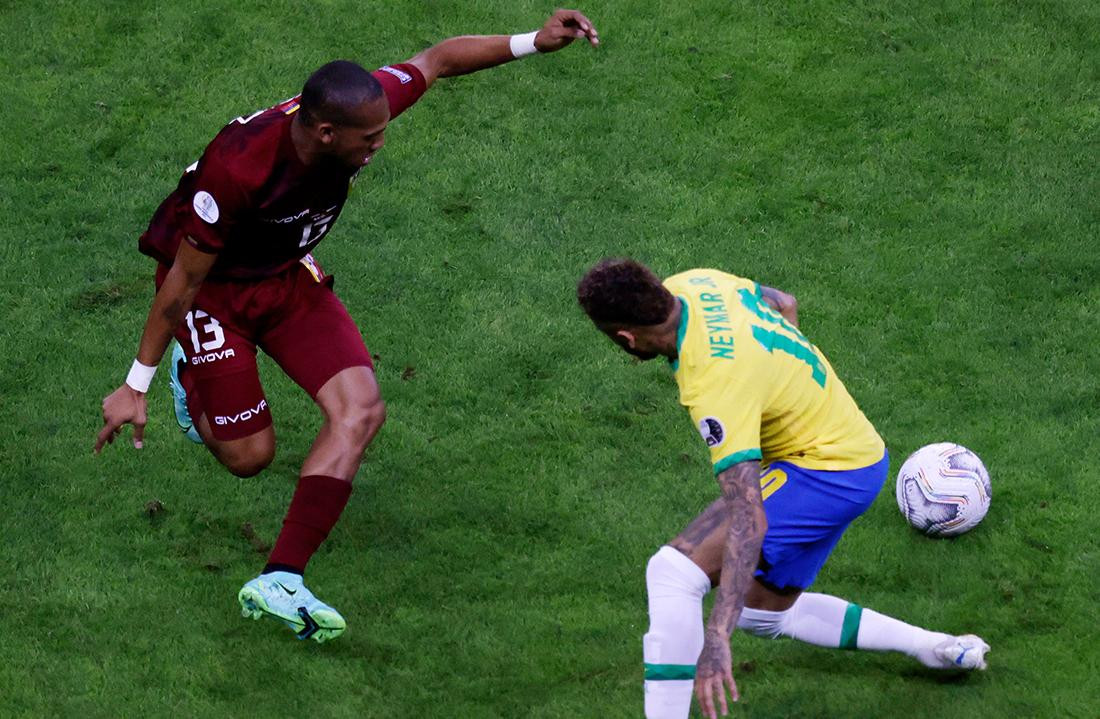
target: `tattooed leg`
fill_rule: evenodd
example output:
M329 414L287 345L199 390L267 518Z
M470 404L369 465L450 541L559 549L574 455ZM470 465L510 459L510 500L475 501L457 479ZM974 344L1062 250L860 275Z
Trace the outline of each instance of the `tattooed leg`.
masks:
M725 539L728 529L729 515L723 498L713 502L679 534L669 544L690 559L707 575L714 587L719 584Z

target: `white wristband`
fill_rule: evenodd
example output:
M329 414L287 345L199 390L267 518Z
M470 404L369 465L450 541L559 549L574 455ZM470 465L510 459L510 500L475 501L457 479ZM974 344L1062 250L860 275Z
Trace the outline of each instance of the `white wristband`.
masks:
M539 52L535 45L535 38L538 31L534 31L529 33L512 35L510 38L510 49L514 57L519 58Z
M135 359L127 377L125 383L137 392L147 393L153 377L157 368L156 366L148 366Z

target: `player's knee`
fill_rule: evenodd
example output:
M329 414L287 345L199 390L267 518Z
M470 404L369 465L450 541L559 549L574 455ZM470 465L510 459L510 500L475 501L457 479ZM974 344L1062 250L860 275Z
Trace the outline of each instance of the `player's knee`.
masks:
M222 452L219 458L224 466L234 475L241 478L251 477L257 475L273 461L275 454L274 441L255 441L239 447L234 447Z
M660 582L667 568L665 559L659 550L649 558L646 569L646 579L647 587L651 587Z
M673 548L666 545L653 554L647 564L646 576L647 590L651 596L657 595L678 594L701 598L710 590L711 584L705 573L685 555Z
M360 408L357 418L357 424L360 439L366 442L377 433L384 423L386 418L386 404L380 397Z
M359 445L364 448L378 431L384 423L386 418L386 404L380 397L376 397L369 401L350 403L335 421L340 424L346 434L354 444Z
M783 636L789 610L779 612L762 610L744 607L737 624L738 629L760 637L772 639Z
M270 460L258 459L235 460L226 466L234 476L241 478L247 478L255 476L265 469L270 464Z
M386 403L380 398L373 403L369 409L368 415L368 423L372 430L372 434L378 431L386 421L387 411Z
M241 478L246 478L254 476L258 474L264 469L271 464L274 456L242 456L229 458L224 465L234 475Z

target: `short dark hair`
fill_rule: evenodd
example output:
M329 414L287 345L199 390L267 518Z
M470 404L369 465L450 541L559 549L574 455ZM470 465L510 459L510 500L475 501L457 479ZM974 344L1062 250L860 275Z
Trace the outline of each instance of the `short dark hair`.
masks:
M313 125L318 121L349 125L352 121L352 111L365 103L372 102L383 96L382 86L372 74L356 63L345 60L336 60L323 65L307 79L300 97L300 114L304 124Z
M630 259L614 258L603 260L587 271L578 284L577 295L579 304L594 322L601 325L644 326L658 325L667 320L672 312L675 299L658 278L650 269L638 262Z

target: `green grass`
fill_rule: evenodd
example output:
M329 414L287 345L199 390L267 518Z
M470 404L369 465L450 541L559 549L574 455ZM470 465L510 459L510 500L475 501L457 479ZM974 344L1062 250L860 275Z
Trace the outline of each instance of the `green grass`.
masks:
M572 300L576 277L604 254L634 255L666 274L697 266L720 266L796 293L807 334L823 349L899 460L922 443L951 439L978 450L994 476L994 506L980 529L954 541L932 542L905 529L888 488L833 555L815 588L932 628L980 632L994 647L988 674L948 682L901 657L837 652L734 636L743 716L1044 716L1095 717L1100 657L1094 626L1100 593L1099 354L1100 201L1100 12L1092 2L697 2L679 8L612 0L587 9L605 41L596 53L579 47L465 78L443 81L387 132L387 148L361 178L342 218L318 254L369 340L391 416L367 457L345 516L311 566L310 584L349 618L348 635L327 646L295 642L284 629L239 619L234 592L259 569L279 525L319 418L310 401L268 362L261 367L281 444L275 464L258 478L238 481L175 432L163 371L152 392L146 450L118 446L92 457L100 399L124 378L152 295L152 266L135 244L153 209L224 122L295 93L313 67L339 56L374 65L401 60L449 34L531 30L551 7L535 3L409 2L123 2L0 2L5 95L0 302L0 456L5 500L0 515L0 716L37 716L622 717L641 715L641 635L645 630L644 562L716 494L706 455L662 366L634 366L589 327Z

